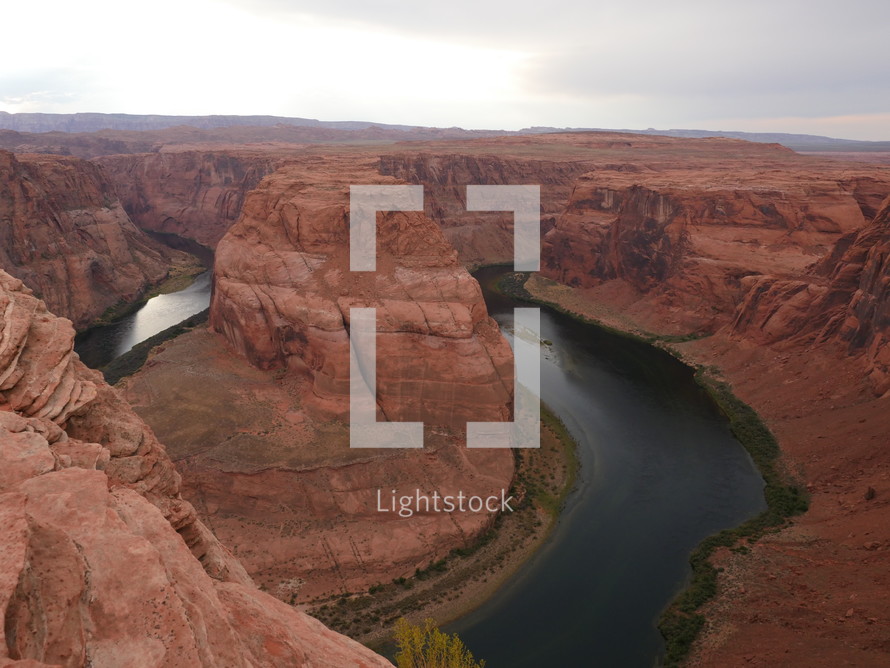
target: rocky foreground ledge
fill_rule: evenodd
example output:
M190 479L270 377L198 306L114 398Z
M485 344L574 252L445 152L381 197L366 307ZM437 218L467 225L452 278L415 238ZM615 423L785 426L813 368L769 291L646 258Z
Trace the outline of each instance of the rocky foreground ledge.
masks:
M0 533L0 610L6 623L0 629L0 666L180 667L185 666L299 666L364 667L391 666L385 659L255 588L239 562L213 536L179 494L180 477L151 431L101 378L79 361L73 351L74 330L70 321L56 317L19 281L0 270Z

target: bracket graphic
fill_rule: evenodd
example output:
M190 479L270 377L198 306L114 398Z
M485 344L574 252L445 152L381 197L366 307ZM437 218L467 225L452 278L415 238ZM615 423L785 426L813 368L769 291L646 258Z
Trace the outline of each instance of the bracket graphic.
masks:
M423 422L376 422L376 308L350 308L350 448L423 448ZM536 308L516 308L514 312L514 420L510 422L467 422L467 446L471 448L540 448L540 310ZM519 271L538 271L540 266L540 186L469 185L467 189L467 210L472 211L511 211L514 215L514 268ZM423 211L423 186L406 186L366 185L350 187L350 271L374 271L376 267L376 212L381 211Z

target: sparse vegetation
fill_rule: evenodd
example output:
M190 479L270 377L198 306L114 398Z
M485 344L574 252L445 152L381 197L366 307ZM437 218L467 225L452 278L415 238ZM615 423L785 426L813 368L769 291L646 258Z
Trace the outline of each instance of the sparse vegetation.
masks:
M665 666L679 666L687 656L706 619L699 611L700 607L716 595L718 570L708 561L718 547L735 548L737 552L747 551L747 546L739 545L739 541L753 542L768 532L784 528L790 518L806 511L808 507L808 494L781 469L779 460L780 450L777 442L756 411L735 396L727 384L713 379L702 368L696 372L696 380L709 394L729 420L732 432L749 453L757 466L765 482L764 491L767 507L762 513L735 528L722 531L706 539L695 549L690 557L692 576L687 586L662 615L658 626L666 642Z
M481 601L480 595L493 591L545 539L558 516L564 500L573 487L578 465L575 453L576 444L564 426L546 407L542 406L542 448L515 452L516 474L511 489L513 513L500 514L490 528L468 544L453 549L446 555L417 570L410 576L400 576L387 583L373 584L363 595L347 595L311 601L310 613L332 628L380 650L390 636L392 625L402 615L435 616L440 624L466 612Z
M580 321L616 335L663 348L663 344L682 343L702 339L711 335L706 332L693 332L671 335L648 332L644 330L630 331L615 328L564 307L560 304L533 296L524 286L530 275L526 272L510 272L500 277L493 289L502 294L521 300L546 306ZM550 345L551 341L544 344Z
M433 619L427 619L420 625L411 624L404 618L399 618L396 624L394 638L398 648L396 659L398 668L485 668L485 661L476 661L471 653L456 634L449 635L438 629Z

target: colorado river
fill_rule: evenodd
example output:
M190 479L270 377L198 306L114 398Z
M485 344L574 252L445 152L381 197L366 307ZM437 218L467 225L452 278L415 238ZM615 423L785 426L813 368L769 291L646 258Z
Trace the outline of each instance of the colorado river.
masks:
M746 451L732 436L727 423L695 381L690 369L662 351L579 322L551 309L541 308L542 339L551 343L544 346L541 377L543 401L560 417L579 444L580 471L577 484L548 543L493 599L449 627L491 668L536 668L590 666L650 667L657 662L664 646L655 622L689 575L688 555L708 535L739 524L765 508L762 480ZM514 306L530 306L492 292L491 287L505 268L486 268L474 274L483 286L489 311L503 329L510 330Z
M664 647L655 623L661 611L683 585L689 573L688 554L705 536L741 523L764 508L763 482L746 452L730 433L728 424L694 380L691 370L662 351L579 322L550 309L542 308L542 386L543 401L561 418L579 444L579 480L548 543L494 598L447 629L458 632L469 648L491 668L535 668L595 666L649 667L656 663ZM86 363L98 368L146 338L206 308L210 298L210 272L206 272L184 291L152 298L142 309L112 326L94 329L77 338L77 350ZM509 332L514 306L529 306L494 293L489 287L507 270L493 267L477 272L491 315Z
M93 368L101 368L142 341L208 308L211 295L211 271L208 270L196 277L193 283L184 289L173 293L159 295L152 298L136 311L107 326L95 327L77 336L75 342L75 349L84 363ZM207 268L212 267L213 253L195 242L168 234L151 233L153 237L172 247L194 254Z

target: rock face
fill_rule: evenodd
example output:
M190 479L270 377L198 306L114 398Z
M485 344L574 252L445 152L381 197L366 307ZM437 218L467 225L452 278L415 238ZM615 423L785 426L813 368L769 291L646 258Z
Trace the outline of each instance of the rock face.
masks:
M827 341L840 341L851 355L864 354L868 360L870 380L875 394L882 395L890 391L890 356L887 343L890 328L890 198L880 208L872 222L859 231L841 238L833 250L806 276L793 280L770 277L758 277L752 280L733 322L733 334L784 348Z
M851 299L838 335L843 340L849 342L850 349L865 349L871 367L870 376L875 392L882 395L890 392L890 321L890 198L871 224L859 234L848 252L851 260L847 265L839 264L835 271L838 283L844 282L845 277L856 265L856 260L865 255L858 286Z
M167 275L171 252L146 237L129 219L100 168L86 161L55 156L17 156L0 150L0 267L21 279L43 299L51 310L71 319L77 327L84 327L120 300L129 301L137 298L149 284L159 281Z
M493 515L474 512L419 512L405 519L391 510L392 497L417 493L498 495L512 484L514 465L511 454L503 450L466 448L455 443L460 439L427 432L423 449L373 450L350 448L347 425L311 409L302 398L311 391L311 377L259 370L235 354L220 334L195 330L165 345L139 373L127 380L122 392L163 441L183 478L182 491L223 542L232 548L255 580L283 601L309 602L316 597L364 591L371 586L409 575L448 555L454 547L466 547L491 526Z
M193 507L179 496L180 479L155 436L97 373L83 366L72 352L74 330L69 321L53 316L19 281L0 270L0 525L4 537L0 552L0 612L3 616L0 664L14 666L242 666L388 666L384 659L254 588L243 568L197 519Z
M789 165L782 171L775 169L741 162L730 169L716 170L715 165L693 162L680 166L642 163L598 168L578 179L565 212L543 240L543 274L572 287L595 288L611 281L622 282L655 307L682 310L695 316L687 319L687 326L708 333L732 321L735 308L762 277L800 278L842 238L862 228L883 197L877 182L890 189L887 178L845 178L844 171L820 165ZM795 308L819 288L805 281L782 283L781 299L791 302L784 327L796 327Z
M114 184L125 210L142 229L173 234L192 239L212 249L239 216L247 192L255 187L264 176L274 170L281 160L272 155L235 151L177 151L131 155L120 155L98 158Z
M576 178L591 168L590 161L574 157L561 161L546 158L536 159L492 153L479 155L463 153L438 154L425 152L417 153L397 153L381 155L378 167L379 173L425 186L425 210L428 216L439 224L446 238L457 250L462 262L470 266L513 261L513 229L512 214L468 212L466 208L466 186L471 184L494 185L537 185L541 187L541 223L542 235L552 228L558 215L562 213Z
M512 356L494 321L489 318L477 283L462 267L438 227L419 212L381 213L377 236L377 272L349 272L348 201L350 184L396 183L369 170L343 170L321 177L330 167L311 164L286 167L264 181L262 189L249 195L242 217L218 246L210 323L240 353L261 368L285 367L311 377L313 399L343 416L348 412L349 374L348 332L351 307L377 307L377 385L379 406L384 416L395 421L419 420L461 429L467 420L506 420L512 385Z

